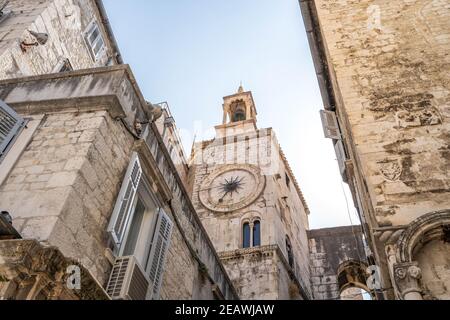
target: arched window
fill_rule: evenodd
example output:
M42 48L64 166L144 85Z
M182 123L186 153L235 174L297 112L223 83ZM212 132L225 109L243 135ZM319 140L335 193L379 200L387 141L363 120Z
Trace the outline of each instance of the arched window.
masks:
M289 266L290 264L291 268L294 268L294 258L291 243L289 237L286 237L286 251L287 251Z
M253 227L253 247L256 247L261 246L261 225L260 221L255 221Z
M246 222L243 224L242 235L242 247L245 248L257 247L261 246L261 221L259 220L255 220L250 222Z
M250 223L245 223L243 226L243 248L250 248L251 244Z

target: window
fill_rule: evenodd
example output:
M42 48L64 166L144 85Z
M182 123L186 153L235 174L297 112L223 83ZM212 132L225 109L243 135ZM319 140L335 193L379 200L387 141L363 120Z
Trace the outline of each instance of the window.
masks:
M257 247L261 245L261 236L260 238L261 232L261 225L260 221L256 221L254 222L253 231L253 247Z
M86 32L85 33L85 39L89 47L94 60L95 61L96 61L100 58L103 53L105 49L105 44L99 27L98 26L97 22L93 21L88 27Z
M0 164L4 157L14 141L17 137L21 131L25 123L25 120L17 114L14 110L1 100L0 101Z
M250 243L251 244L250 224L249 223L245 223L243 227L243 248L249 248L251 247Z
M292 247L289 237L286 237L286 250L288 258L288 262L290 266L290 267L294 269L294 258L293 254Z
M108 231L111 236L113 248L115 255L119 257L124 257L133 256L152 282L153 297L157 297L161 286L166 254L169 248L173 224L170 218L159 205L149 186L150 184L143 174L140 161L137 153L134 153L126 174L108 229Z
M285 175L286 185L289 189L290 187L291 182L288 174L286 173Z
M242 228L243 234L243 248L248 248L261 246L261 223L259 220L255 220L251 223L246 221L243 225L243 230Z

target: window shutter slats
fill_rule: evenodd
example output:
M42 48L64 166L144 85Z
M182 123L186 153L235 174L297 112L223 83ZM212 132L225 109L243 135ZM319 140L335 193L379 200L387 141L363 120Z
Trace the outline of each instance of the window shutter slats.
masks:
M152 282L152 297L154 300L159 298L159 292L161 287L165 261L167 252L169 248L171 236L173 228L173 224L171 220L165 212L161 209L160 209L153 239L153 243L151 249L149 263L147 267L149 273L149 277Z
M337 157L341 174L344 175L346 170L346 161L347 159L343 143L342 141L338 141L335 146L335 150Z
M0 158L6 152L8 147L12 141L17 135L22 127L24 123L24 119L21 117L11 108L4 102L0 99Z
M338 140L342 139L338 122L335 112L322 110L321 109L320 113L325 136L327 138Z
M132 207L138 188L142 175L142 168L137 153L133 153L130 164L128 168L113 212L109 226L107 231L110 233L114 241L115 246L117 250L120 250L127 228L128 224L131 219L132 212Z
M89 46L94 59L95 60L97 60L105 47L105 43L103 39L103 37L98 25L95 21L91 23L90 27L88 27L86 34L85 32L85 37L86 41Z

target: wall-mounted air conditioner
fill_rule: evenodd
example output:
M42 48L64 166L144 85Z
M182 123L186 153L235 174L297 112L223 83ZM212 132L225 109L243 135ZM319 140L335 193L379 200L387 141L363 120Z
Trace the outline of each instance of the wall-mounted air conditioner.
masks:
M108 285L106 290L109 296L114 300L151 300L151 291L149 289L151 282L141 266L139 264L135 257L131 256L125 257L118 257L113 267Z

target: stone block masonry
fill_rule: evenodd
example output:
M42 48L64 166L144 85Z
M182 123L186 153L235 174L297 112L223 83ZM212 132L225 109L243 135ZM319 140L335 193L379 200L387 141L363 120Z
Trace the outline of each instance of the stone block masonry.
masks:
M134 123L142 119L145 102L127 65L86 70L69 73L0 81L0 95L3 100L22 115L41 122L0 188L0 202L2 210L8 211L13 218L13 225L24 238L38 241L40 246L53 246L69 261L74 260L89 271L101 291L106 286L115 257L109 249L109 236L106 231L133 151L138 153L144 174L149 181L156 200L173 221L174 228L163 273L160 297L164 299L210 299L217 298L236 299L238 296L194 210L188 206L189 201L181 180L159 133L152 124L146 131L147 135L140 138L134 130ZM12 272L11 268L0 263L0 276ZM5 290L15 287L16 279L10 280ZM29 274L35 282L35 275Z
M14 225L25 238L34 238L52 245L57 245L64 254L79 260L103 282L109 266L104 255L106 235L105 231L124 172L128 164L133 140L117 122L112 120L106 111L83 113L60 113L47 115L4 185L0 189L0 204L14 214Z

